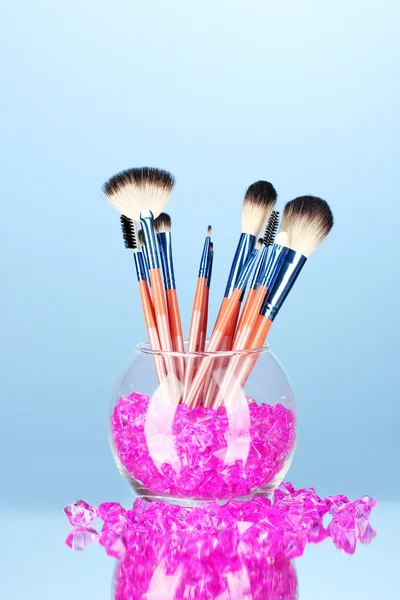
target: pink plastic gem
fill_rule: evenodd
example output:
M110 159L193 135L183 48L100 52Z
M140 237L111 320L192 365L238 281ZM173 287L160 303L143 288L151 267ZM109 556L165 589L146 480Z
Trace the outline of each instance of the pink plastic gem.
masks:
M65 507L64 511L68 518L71 525L75 527L87 527L97 519L99 515L97 509L91 506L82 500L78 501Z
M231 429L225 408L220 407L216 410L199 406L190 411L184 403L177 406L171 432L164 431L164 419L151 423L151 431L145 430L149 398L141 394L133 393L127 398L122 396L114 409L111 420L114 445L120 461L131 477L140 482L148 489L158 494L168 493L176 497L190 497L204 499L240 497L248 495L255 489L264 487L281 471L294 446L295 434L295 414L281 405L258 405L249 398L249 427ZM159 436L163 443L154 446L158 451L149 450L148 436Z
M96 530L92 528L74 528L69 534L65 540L66 545L75 551L82 551L90 544L98 541L99 536Z

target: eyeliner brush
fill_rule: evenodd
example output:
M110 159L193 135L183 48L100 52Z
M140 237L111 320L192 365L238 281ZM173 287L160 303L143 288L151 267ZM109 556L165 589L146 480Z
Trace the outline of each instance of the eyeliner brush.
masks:
M210 236L211 232L211 226L209 226L205 240L201 257L195 295L193 305L188 344L188 353L195 353L200 351L201 332L204 327L205 307L207 281L211 240ZM195 358L189 357L187 361L184 380L184 387L183 398L185 399L189 391L190 385L194 374Z
M208 315L209 307L209 297L213 263L214 257L214 249L213 242L210 242L210 246L207 265L206 278L205 294L204 303L204 311L202 324L200 333L199 352L204 352L205 344L207 336Z

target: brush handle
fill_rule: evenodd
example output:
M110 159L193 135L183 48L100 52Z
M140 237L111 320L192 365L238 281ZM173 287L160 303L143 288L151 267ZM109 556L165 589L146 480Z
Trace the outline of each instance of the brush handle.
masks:
M243 317L240 329L238 328L232 347L232 350L242 350L250 348L249 342L254 331L257 320L267 293L267 287L261 284L256 291L252 290L254 293L246 299L249 300L246 313L242 315Z
M232 358L227 372L221 385L219 394L212 407L215 409L222 405L231 406L234 401L236 395L242 392L243 388L255 365L258 359L259 354L255 353L241 356L237 355ZM264 344L271 326L272 321L260 314L256 320L255 328L252 335L248 342L248 348L261 348Z
M166 290L166 298L170 330L174 352L184 353L184 345L181 321L177 292L175 288ZM182 382L185 370L185 362L183 357L176 358L176 360L179 377Z
M160 351L161 347L159 338L154 310L147 282L146 280L141 280L138 282L145 324L149 340L151 350ZM155 356L154 358L157 376L159 382L160 384L166 374L164 362L160 356Z
M166 289L166 298L169 321L170 330L173 348L177 352L184 352L184 346L182 328L180 313L176 289Z
M215 327L206 350L208 352L217 352L221 347L231 320L234 315L238 305L240 305L240 299L242 294L242 290L235 288L230 298L227 300L218 320L218 329ZM200 393L215 359L212 357L205 357L201 362L188 392L185 396L185 401L192 409L198 402Z
M230 351L231 349L233 338L235 333L236 325L241 306L241 302L238 302L230 320L223 340L218 350L221 351ZM218 392L218 384L216 378L208 378L207 385L203 385L204 392L203 405L206 407L211 407ZM222 372L227 366L229 361L228 357L215 358L213 369L217 372Z
M161 344L162 351L172 352L173 349L168 320L168 311L160 269L158 268L151 268L149 272L151 284L153 301L159 337Z
M188 352L191 353L199 352L201 331L204 320L204 311L206 287L206 277L199 277L197 281L196 290L193 305L188 344ZM189 392L190 387L194 374L194 370L197 359L193 357L189 357L186 365L184 381L184 390L183 395L184 401L186 401L186 397Z
M204 296L204 305L203 316L201 326L199 344L199 352L204 352L207 335L208 316L209 304L209 295L210 289L208 285L206 285Z
M250 288L248 292L247 296L239 321L233 342L233 348L235 346L237 339L240 334L245 322L256 291L254 288Z

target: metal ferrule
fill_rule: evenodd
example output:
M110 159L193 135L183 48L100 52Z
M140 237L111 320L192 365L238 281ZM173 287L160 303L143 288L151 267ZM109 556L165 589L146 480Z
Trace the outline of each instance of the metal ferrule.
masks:
M141 249L143 256L143 261L146 274L147 281L149 285L151 285L150 283L149 270L148 261L148 257L147 248L145 244L144 243L141 247Z
M158 244L153 224L153 213L150 211L143 211L140 216L140 220L144 236L146 248L147 248L148 262L149 271L151 269L160 268L160 260L159 255Z
M204 244L203 249L202 255L199 268L198 278L206 278L207 276L208 265L209 259L210 247L210 243L211 241L210 236L206 236Z
M227 285L225 291L225 297L229 297L235 287L241 272L251 252L254 248L256 241L256 237L247 233L242 233L239 240L229 275Z
M207 266L206 281L206 285L209 289L210 288L212 272L213 263L214 255L214 251L210 249L209 254Z
M249 287L255 290L257 289L262 280L265 273L266 266L268 258L268 248L267 248L262 259L255 270L254 270L251 282Z
M138 281L147 280L146 270L145 266L145 262L141 251L134 251L133 254L137 275Z
M250 254L250 255L242 269L235 287L243 291L253 270L253 269L257 269L264 256L267 251L267 247L264 245L259 249L253 249Z
M287 249L283 254L283 259L277 269L274 279L260 313L271 320L274 320L295 282L307 259L305 256L291 249Z
M172 241L171 232L162 232L156 235L158 239L164 278L164 283L165 289L175 289L176 287L173 263L172 250Z
M267 259L264 271L261 279L259 283L265 286L269 289L271 289L280 267L282 264L285 256L288 251L288 248L278 244L273 244L273 245Z

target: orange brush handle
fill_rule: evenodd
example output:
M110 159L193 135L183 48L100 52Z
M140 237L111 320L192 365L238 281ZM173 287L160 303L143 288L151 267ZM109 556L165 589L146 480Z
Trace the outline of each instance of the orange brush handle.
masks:
M207 352L217 352L220 348L226 334L228 330L229 324L237 309L238 305L240 306L240 300L242 291L236 288L229 299L221 306L220 315L218 319L218 329L216 324L209 343L207 347ZM188 393L185 397L185 401L190 407L194 407L198 401L200 393L207 375L213 364L213 360L206 356L202 361L193 380L192 384Z
M206 286L205 290L204 299L204 305L203 318L201 326L199 346L199 352L203 352L205 347L205 343L207 336L208 317L209 301L209 295L210 289Z
M234 350L240 350L253 347L250 341L263 303L267 290L266 286L260 285L256 291L252 294L251 299L247 307L246 313L243 317L241 328L240 330L238 329L232 348Z
M146 329L148 334L150 346L151 349L156 351L161 349L160 341L159 339L154 309L147 283L144 279L138 282ZM161 382L166 373L162 358L156 356L155 361L156 371L159 383Z
M172 340L172 344L175 351L180 352L184 352L184 348L183 337L180 313L176 289L167 289L166 292L166 297L169 321L170 331Z
M188 352L193 353L199 351L200 345L201 332L204 320L204 308L206 285L206 277L200 277L197 282L195 296L193 305L188 344ZM186 366L184 380L184 389L183 396L185 401L190 388L191 383L194 376L194 369L197 359L193 358L188 358Z
M242 356L234 356L230 361L228 368L226 372L217 397L213 404L213 408L217 408L222 405L231 405L234 400L234 396L241 391L247 380L258 358L258 354L251 354ZM272 323L272 321L262 315L258 315L256 319L255 326L253 333L249 338L247 345L247 349L254 348L261 348L265 341Z
M162 350L171 352L173 349L169 326L167 305L164 293L164 289L162 281L161 273L159 268L149 269L153 302L160 341Z
M241 333L243 326L246 321L249 310L256 292L253 288L249 289L247 297L238 323L236 332L235 337L233 341L233 347L235 347L237 338Z

